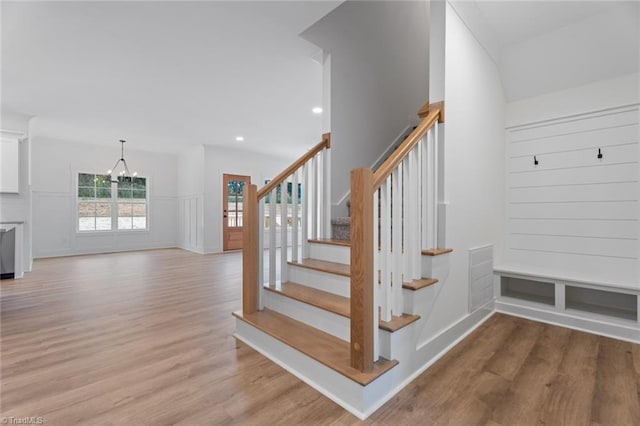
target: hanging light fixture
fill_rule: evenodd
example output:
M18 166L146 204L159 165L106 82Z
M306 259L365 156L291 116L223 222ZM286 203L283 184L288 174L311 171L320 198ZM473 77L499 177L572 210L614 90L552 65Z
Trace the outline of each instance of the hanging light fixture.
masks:
M107 171L107 173L110 177L110 181L113 183L117 183L119 181L127 182L132 182L137 175L137 171L131 174L124 158L124 144L127 142L124 140L120 140L121 146L121 157L116 163L113 168ZM122 170L118 171L118 170L119 165Z

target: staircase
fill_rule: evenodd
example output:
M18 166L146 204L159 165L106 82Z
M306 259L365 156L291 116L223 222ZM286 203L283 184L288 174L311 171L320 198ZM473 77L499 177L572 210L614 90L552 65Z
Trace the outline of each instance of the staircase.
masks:
M347 240L316 239L308 241L311 256L298 262L289 261L289 281L264 285L263 309L249 314L233 312L237 320L235 337L245 342L363 419L373 411L369 400L378 401L402 378L406 378L410 368L401 368L403 363L410 365L413 361L404 349L415 345L415 341L424 325L430 302L434 302L439 280L435 278L424 278L403 283L405 313L392 316L390 321L378 320L379 357L370 369L361 371L351 366L350 353L350 334L351 302L349 297L350 281L350 246ZM426 268L432 268L432 259L444 253L427 253L423 256Z
M330 141L329 135L325 135L322 142L259 191L252 184L245 195L245 215L243 267L243 310L232 314L236 319L235 337L257 350L363 420L404 386L444 349L441 342L434 345L424 336L431 308L435 304L448 272L448 254L453 250L436 248L438 240L436 146L439 109L434 109L375 174L369 169L353 170L351 178L352 208L350 220L350 238L332 239L327 181Z

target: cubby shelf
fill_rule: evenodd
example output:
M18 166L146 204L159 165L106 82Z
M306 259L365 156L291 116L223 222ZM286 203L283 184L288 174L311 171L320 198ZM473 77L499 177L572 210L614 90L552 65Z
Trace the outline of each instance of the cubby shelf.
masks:
M550 283L519 278L503 276L501 279L501 283L500 295L506 297L538 303L551 306L555 305L555 295L554 284Z
M565 305L566 309L576 310L584 312L613 317L638 322L638 304L637 295L621 293L605 290L599 290L568 285L565 288Z
M552 276L501 269L494 269L495 283L496 309L502 312L532 317L543 321L562 324L566 326L634 341L640 342L640 289L622 287L562 279L556 279Z

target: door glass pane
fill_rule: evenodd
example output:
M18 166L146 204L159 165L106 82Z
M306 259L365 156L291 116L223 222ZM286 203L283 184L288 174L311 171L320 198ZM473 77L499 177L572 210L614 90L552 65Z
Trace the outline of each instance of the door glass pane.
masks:
M240 212L239 215L239 222L238 226L242 226L241 215L241 213L243 209L243 198L245 182L243 181L238 181L238 192L236 210Z
M237 220L236 213L235 211L231 212L232 211L228 212L228 226L231 227L235 227L236 225Z

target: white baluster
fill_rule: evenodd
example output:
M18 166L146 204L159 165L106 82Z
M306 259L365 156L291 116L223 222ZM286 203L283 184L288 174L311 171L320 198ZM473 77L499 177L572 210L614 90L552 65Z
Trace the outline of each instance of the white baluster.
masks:
M433 126L434 132L434 139L433 148L434 146L433 165L434 186L433 201L434 208L433 217L434 228L433 230L434 248L439 248L438 227L438 216L440 188L439 187L439 172L438 168L439 160L439 152L438 147L439 143L438 136L438 125L437 123Z
M276 208L277 202L276 193L276 189L274 188L269 195L270 228L269 229L269 284L274 287L276 283L276 231L277 213Z
M301 257L304 259L309 257L309 245L308 241L309 237L309 231L308 227L309 219L309 202L310 198L309 183L309 161L302 166L302 192L303 190L302 199L302 215L301 213L302 221L301 237L302 239L302 250Z
M421 250L428 249L428 232L429 228L428 221L428 167L429 167L427 151L429 146L432 142L432 135L431 131L428 131L426 137L426 141L424 137L419 144L421 153L421 164L420 168L421 176L420 198L421 202L421 215L420 219L421 227Z
M280 201L281 221L281 246L280 250L281 270L281 282L283 283L288 281L288 240L287 241L288 233L288 179L285 179L281 185L281 197Z
M326 149L323 151L324 155L324 159L323 163L324 167L324 171L323 199L322 204L324 208L323 233L323 238L327 239L331 237L331 172L330 168L331 164L331 149Z
M392 278L392 302L391 309L393 314L398 315L403 309L401 298L402 293L402 269L403 265L402 258L402 191L402 184L401 180L402 176L402 163L392 172L392 213L392 247L393 255Z
M435 192L434 181L434 145L435 145L433 137L427 147L427 192L426 196L427 208L427 217L426 223L428 227L427 244L427 249L435 248L436 244L434 237L434 212L435 208L434 203Z
M410 187L411 185L409 173L409 169L410 163L407 155L402 161L402 179L401 183L402 187L401 191L402 207L402 261L403 281L411 281L410 260L410 236L411 230L409 221L410 213ZM396 310L394 314L399 315Z
M309 205L311 217L311 239L318 239L318 156L316 155L311 161L311 184L310 188L311 192L310 201Z
M381 247L381 257L380 261L381 277L381 299L380 303L381 309L381 317L383 321L390 321L392 304L391 299L391 266L392 262L391 243L391 228L390 224L391 216L391 175L383 183L380 188L381 200L380 199L381 211L380 219Z
M264 198L258 201L258 275L258 286L259 290L258 297L258 304L259 310L262 310L264 306L263 296L264 286L264 276L265 272L264 267L264 241L265 223Z
M410 249L409 251L411 268L411 279L422 279L421 268L420 227L420 205L419 201L420 191L420 177L419 162L420 154L418 146L411 151L409 159L410 167L410 222L409 232L410 236Z
M373 357L374 361L377 361L379 357L379 335L378 328L379 318L380 294L379 276L380 271L379 267L380 263L379 236L379 204L378 191L374 191L373 194L373 248L374 252L373 256L374 266L374 275L373 273L374 282L372 283L373 287L373 340L374 352Z
M291 230L292 240L292 261L297 262L299 261L298 254L299 245L298 220L298 211L299 213L298 204L298 176L300 169L299 169L292 175L292 226Z

